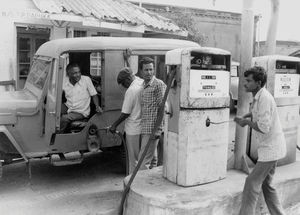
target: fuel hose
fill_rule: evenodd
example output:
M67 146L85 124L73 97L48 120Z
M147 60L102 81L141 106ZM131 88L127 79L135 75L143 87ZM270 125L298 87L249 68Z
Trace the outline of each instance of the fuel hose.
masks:
M164 114L164 108L167 98L171 85L176 73L176 69L171 69L169 74L167 83L167 87L165 91L161 105L159 107L156 121L155 122L153 130L142 154L136 166L131 175L129 180L124 189L121 200L119 208L119 215L123 215L124 202L125 202L128 193L130 189L130 187L142 163L150 146L150 144L152 144L155 139L155 135L158 130L158 129L162 122Z

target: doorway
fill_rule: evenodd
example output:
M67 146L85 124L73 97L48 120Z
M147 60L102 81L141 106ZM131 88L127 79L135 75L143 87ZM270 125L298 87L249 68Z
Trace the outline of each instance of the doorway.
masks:
M48 41L49 41L50 33L50 29L46 28L39 28L21 27L17 27L17 84L17 89L23 89L29 72L31 63L33 59L33 57L38 48L44 43Z

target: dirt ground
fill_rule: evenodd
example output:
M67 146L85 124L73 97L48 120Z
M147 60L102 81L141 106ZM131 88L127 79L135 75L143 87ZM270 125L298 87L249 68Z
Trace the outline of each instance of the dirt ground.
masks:
M78 165L57 167L51 166L47 159L41 160L36 160L32 162L32 179L29 180L25 163L14 164L9 166L4 166L3 177L0 183L0 214L11 215L33 215L37 214L41 215L60 214L69 215L73 214L88 215L92 215L117 214L117 209L120 201L124 175L122 167L113 153L102 153L88 156L82 163Z
M58 215L62 214L67 215L116 215L119 205L123 188L124 170L121 165L117 155L111 152L88 155L82 164L67 166L52 166L47 159L32 161L32 179L29 180L25 163L21 163L4 166L3 177L0 183L0 214L11 215ZM235 122L229 122L229 128L228 166L233 166L233 156L235 133ZM234 117L236 113L232 113L230 119ZM300 151L297 156L300 158ZM300 204L296 206L300 208Z

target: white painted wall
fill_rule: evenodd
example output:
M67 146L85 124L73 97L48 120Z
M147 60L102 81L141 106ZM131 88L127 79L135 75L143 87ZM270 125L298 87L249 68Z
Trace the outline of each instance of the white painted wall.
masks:
M0 81L13 79L14 77L15 72L16 68L15 61L16 63L16 44L16 39L17 38L10 36L15 34L13 24L10 20L4 19L0 19L0 26L2 26L3 31L1 32L0 47Z

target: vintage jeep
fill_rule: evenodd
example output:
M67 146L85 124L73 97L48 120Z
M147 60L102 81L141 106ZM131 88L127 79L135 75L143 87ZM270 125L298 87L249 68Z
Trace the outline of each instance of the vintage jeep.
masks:
M25 160L29 165L31 159L48 157L54 165L63 165L81 162L85 152L91 152L104 151L109 148L120 148L125 160L124 164L127 163L126 148L121 135L114 135L107 132L107 128L117 118L120 113L123 97L116 80L117 75L121 68L129 65L135 73L138 69L138 61L141 56L151 56L155 59L156 77L166 80L165 57L166 51L182 47L199 47L197 43L181 40L167 39L98 37L86 38L72 38L53 40L42 45L36 52L24 89L19 91L9 91L0 93L0 172L2 172L1 166L20 160ZM70 131L62 134L58 132L60 128L61 106L63 100L62 85L66 75L65 69L67 64L73 62L79 64L82 74L91 77L99 93L102 108L104 112L100 114L95 113L92 106L90 117L84 120L72 123ZM122 134L122 126L120 126L120 134Z

